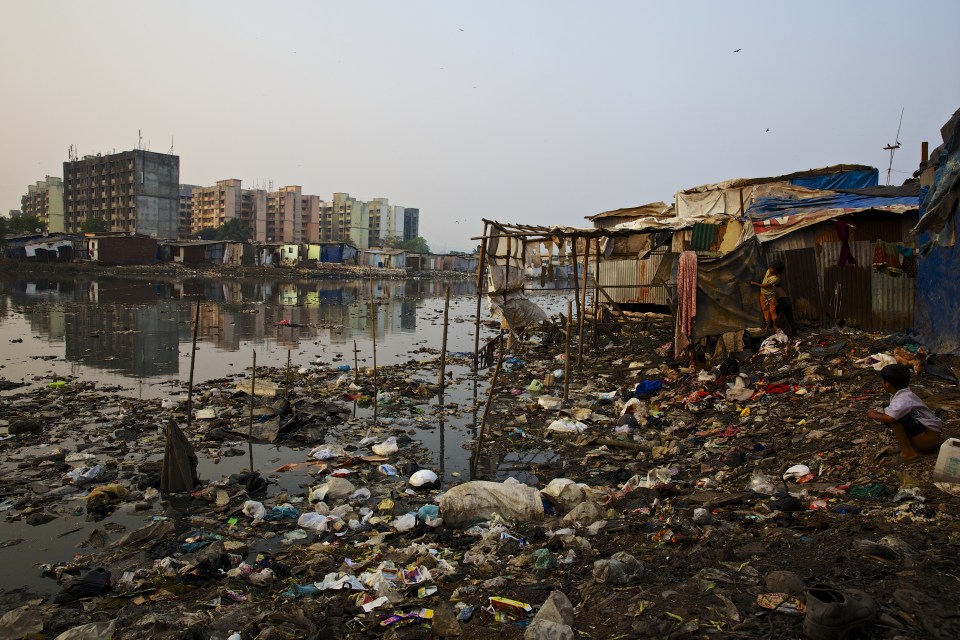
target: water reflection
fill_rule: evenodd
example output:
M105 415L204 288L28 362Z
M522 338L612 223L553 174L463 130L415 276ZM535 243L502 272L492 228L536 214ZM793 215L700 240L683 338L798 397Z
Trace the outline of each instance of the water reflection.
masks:
M215 352L233 353L252 345L268 345L265 364L279 366L286 356L286 350L314 350L316 357L340 358L348 351L352 360L353 342L366 343L370 335L370 282L362 280L340 281L287 281L153 278L142 280L82 275L70 278L28 278L8 275L0 277L0 332L13 339L18 327L8 326L18 310L32 335L41 337L49 350L63 344L62 356L70 362L132 378L183 377L186 369L179 345L191 343L196 304L200 305L198 339L201 345L210 345ZM453 295L475 295L473 281L406 280L373 282L374 321L378 342L399 344L385 350L382 364L393 364L420 328L432 333L435 323L418 327L418 316L428 298L440 298L449 284ZM407 334L407 341L391 341L390 336ZM206 370L207 378L228 373ZM232 362L219 361L220 366L234 366Z

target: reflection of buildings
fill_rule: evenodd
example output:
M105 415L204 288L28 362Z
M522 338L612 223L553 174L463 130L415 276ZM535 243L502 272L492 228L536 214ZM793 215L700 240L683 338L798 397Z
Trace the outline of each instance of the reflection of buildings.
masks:
M82 361L84 365L115 371L138 377L177 374L179 361L178 354L179 337L177 308L173 301L154 299L152 306L106 305L95 306L81 305L65 319L65 359L73 361Z

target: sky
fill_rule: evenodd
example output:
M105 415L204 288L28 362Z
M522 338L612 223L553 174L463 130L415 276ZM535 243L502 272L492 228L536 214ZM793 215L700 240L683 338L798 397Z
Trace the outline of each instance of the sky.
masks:
M486 219L527 224L589 226L586 215L658 201L672 202L675 191L734 178L771 176L836 164L866 164L880 168L882 185L903 111L891 182L900 185L919 166L921 141L939 145L939 129L960 105L960 70L956 45L960 1L709 2L453 0L262 2L3 0L0 13L0 212L18 208L28 185L48 175L60 176L71 143L81 155L135 149L139 134L150 150L179 154L181 183L209 185L222 178L240 178L246 186L301 184L304 192L328 198L336 191L420 209L420 230L434 251L473 248Z

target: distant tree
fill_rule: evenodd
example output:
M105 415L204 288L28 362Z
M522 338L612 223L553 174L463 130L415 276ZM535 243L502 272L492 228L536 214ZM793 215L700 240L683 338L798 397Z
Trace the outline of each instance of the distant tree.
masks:
M236 218L229 220L216 230L214 239L219 240L225 240L242 242L248 240L249 235L248 231L244 228L240 220Z
M2 242L8 232L8 219L5 217L0 217L0 242Z
M393 234L394 235L389 235L381 239L381 246L388 248L394 248L392 249L400 248L404 241L403 240L402 236L397 235Z
M106 232L111 230L110 224L102 218L98 217L90 217L92 218L87 218L81 226L81 232L86 233Z
M203 240L215 240L218 230L219 229L213 228L205 228L200 230L197 234L197 238Z
M400 243L399 248L403 249L403 250L415 253L430 253L430 249L425 239L419 236L418 236L407 241Z
M7 223L7 232L12 235L32 233L46 230L46 224L35 216L21 216L12 217Z

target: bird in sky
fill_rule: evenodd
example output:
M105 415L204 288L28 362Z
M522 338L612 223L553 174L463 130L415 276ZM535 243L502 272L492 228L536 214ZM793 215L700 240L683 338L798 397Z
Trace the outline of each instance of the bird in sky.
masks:
M765 132L769 132L770 130L768 127L765 131Z
M739 52L743 49L741 48L739 48L737 49L736 49L732 52L735 53Z

